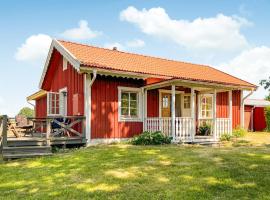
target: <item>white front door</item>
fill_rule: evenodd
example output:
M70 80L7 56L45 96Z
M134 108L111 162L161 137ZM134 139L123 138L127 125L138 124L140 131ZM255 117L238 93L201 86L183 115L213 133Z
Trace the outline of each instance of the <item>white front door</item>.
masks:
M182 106L182 117L191 117L191 95L189 94L183 94L182 97L181 106L182 104L181 108Z
M63 116L67 116L67 90L66 88L62 88L64 89L59 90L59 110L60 108L59 112L60 110L59 114Z

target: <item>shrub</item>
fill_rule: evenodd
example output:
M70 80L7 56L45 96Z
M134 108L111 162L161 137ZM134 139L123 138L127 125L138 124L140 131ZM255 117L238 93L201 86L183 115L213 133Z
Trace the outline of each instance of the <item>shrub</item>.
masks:
M230 141L232 139L232 135L228 134L229 133L225 133L221 135L220 140L223 141Z
M265 110L265 115L266 127L266 131L270 132L270 106L268 107L266 107Z
M134 136L131 141L131 144L136 145L157 145L166 144L170 144L172 140L172 137L170 137L166 136L159 131L152 133L148 132L144 132L141 134L137 136Z
M234 129L232 133L233 137L240 138L240 137L244 137L246 134L246 130L242 128L238 128Z
M199 135L210 135L211 133L211 125L207 123L202 123L204 124L200 126L199 129Z

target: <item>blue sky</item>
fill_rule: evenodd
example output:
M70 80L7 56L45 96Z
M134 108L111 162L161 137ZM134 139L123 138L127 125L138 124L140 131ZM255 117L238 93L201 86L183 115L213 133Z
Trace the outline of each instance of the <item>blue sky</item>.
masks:
M16 114L20 108L27 105L25 97L38 90L38 85L44 63L49 37L76 41L106 47L118 46L122 50L133 52L210 65L256 84L263 78L267 78L270 74L270 1L264 0L252 0L248 1L226 0L185 1L173 0L117 1L82 1L54 1L50 0L42 1L1 1L0 6L0 45L0 56L1 60L0 69L1 74L0 83L0 113L6 113L12 116ZM262 88L252 96L256 98L263 98L267 93Z

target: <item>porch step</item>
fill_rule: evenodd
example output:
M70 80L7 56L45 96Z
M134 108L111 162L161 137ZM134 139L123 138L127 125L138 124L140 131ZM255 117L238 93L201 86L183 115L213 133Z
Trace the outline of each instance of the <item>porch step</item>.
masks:
M201 141L196 141L196 140L192 143L194 144L205 145L209 145L213 146L219 144L219 142L218 141L214 141L210 140L209 142L209 140Z
M18 147L33 146L42 146L46 145L46 140L44 139L26 139L28 140L24 139L26 140L8 140L7 142L7 146L10 147Z
M3 147L2 152L3 158L5 159L22 158L30 157L43 156L52 155L51 147L49 146L26 146L24 147Z

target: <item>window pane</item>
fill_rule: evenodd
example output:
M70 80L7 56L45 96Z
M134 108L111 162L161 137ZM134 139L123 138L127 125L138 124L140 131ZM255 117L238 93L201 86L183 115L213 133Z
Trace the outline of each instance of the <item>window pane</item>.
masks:
M121 104L123 108L124 107L129 107L129 103L128 100L122 100Z
M130 107L133 108L137 108L137 101L130 101Z
M121 111L121 115L126 115L126 117L129 113L128 112L128 108L123 108L122 106Z
M122 101L123 99L128 100L129 98L129 94L124 92L122 92L121 97Z
M130 109L130 115L133 116L137 116L137 109Z
M137 93L130 93L130 100L137 100Z
M206 117L210 117L208 118L212 117L212 112L210 111L206 111Z

